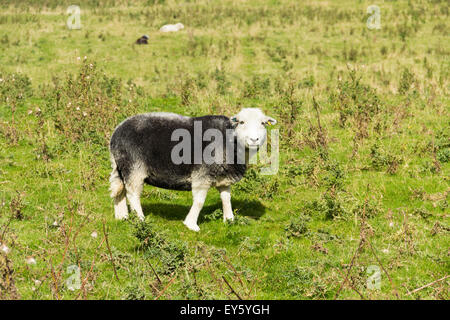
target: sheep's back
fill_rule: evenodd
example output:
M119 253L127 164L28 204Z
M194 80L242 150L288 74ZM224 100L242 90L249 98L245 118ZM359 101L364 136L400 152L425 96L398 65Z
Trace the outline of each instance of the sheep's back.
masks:
M220 130L223 135L223 145L225 145L226 129L233 129L230 120L224 116L206 116L194 118L185 117L173 114L149 114L139 115L129 118L117 127L111 138L110 150L117 164L118 169L125 179L132 174L134 170L145 171L146 183L159 187L178 190L191 190L192 179L193 173L206 179L214 184L214 180L222 180L230 176L236 181L241 179L246 165L208 164L194 164L194 120L202 123L202 135L208 129L212 128ZM172 133L177 129L184 129L188 131L191 137L191 159L190 163L175 164L172 160L171 155L172 149L181 141L171 141ZM203 140L201 149L203 155L203 150L211 142Z

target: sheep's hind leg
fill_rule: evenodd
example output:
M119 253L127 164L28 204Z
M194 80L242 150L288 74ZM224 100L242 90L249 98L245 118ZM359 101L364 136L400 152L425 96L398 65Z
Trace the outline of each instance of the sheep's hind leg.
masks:
M130 203L131 208L135 211L138 217L141 221L143 221L145 217L140 203L140 193L127 193L127 197Z
M119 220L127 219L128 217L128 210L126 202L125 192L122 192L121 194L114 198L114 204L115 218Z
M194 187L192 188L193 200L193 204L190 210L183 223L191 230L198 232L200 229L198 225L197 224L198 217L206 198L208 190L208 188L204 187Z
M223 209L223 219L225 223L228 220L233 221L234 219L231 202L231 187L229 186L225 186L223 187L217 187L218 191L220 192L220 196L222 201Z
M143 189L144 179L136 176L134 176L130 181L125 184L126 192L127 197L130 203L131 209L135 211L139 219L143 221L145 217L144 216L140 201L140 196L142 192Z
M128 208L127 208L125 187L122 179L117 168L117 164L112 154L111 157L111 162L112 170L109 181L110 181L110 186L111 196L114 202L114 206L115 218L121 220L128 218Z

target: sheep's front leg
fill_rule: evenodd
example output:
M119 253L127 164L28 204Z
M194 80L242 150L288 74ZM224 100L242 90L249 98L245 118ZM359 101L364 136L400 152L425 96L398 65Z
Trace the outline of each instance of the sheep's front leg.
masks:
M231 204L231 186L226 186L224 187L219 187L217 188L220 193L221 201L222 199L223 211L223 219L225 223L228 220L234 221L234 217Z
M202 187L194 187L192 188L193 200L193 204L190 210L183 223L191 230L198 232L200 229L198 225L197 224L198 217L206 198L208 190L208 188Z

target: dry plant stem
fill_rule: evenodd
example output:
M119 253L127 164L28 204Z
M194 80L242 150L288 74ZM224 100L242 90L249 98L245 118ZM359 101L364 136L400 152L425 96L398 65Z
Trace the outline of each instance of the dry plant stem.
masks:
M252 291L256 283L259 279L257 278L255 278L252 282L251 286L248 291L247 299L249 299ZM260 265L259 271L261 271L267 262L269 260L267 256L266 256L264 261L265 262Z
M194 268L193 272L194 284L198 294L201 295L201 289L198 283L196 274L197 272L195 268Z
M349 282L348 285L349 283L350 288L356 292L361 298L361 299L366 300L366 298L354 287L352 283ZM337 271L341 274L342 277L342 274L340 270Z
M225 276L222 276L222 278L227 285L230 289L233 294L237 296L236 297L240 300L243 300L239 295L232 287L226 279Z
M318 125L320 132L322 132L322 128L320 120L320 115L318 105L315 99L315 97L313 97L313 105L316 112L316 114Z
M320 115L318 103L316 101L314 96L313 99L313 105L316 112L317 122L318 122L319 134L319 143L320 143L322 147L326 147L327 142L325 136L320 120Z
M239 274L235 268L230 261L228 257L224 254L223 253L223 257L225 261L230 267L233 271L236 276L243 287L244 287L244 284Z
M345 276L344 280L341 284L334 298L335 301L339 295L341 290L347 281L348 279L348 277L356 259L363 244L363 240L361 239L355 252L352 258L350 266Z
M120 282L120 280L117 274L116 267L114 263L114 261L111 250L109 244L106 228L106 223L104 219L103 224L103 230L105 237L106 243L110 258L111 264L112 264L114 273L117 280L118 281Z
M170 280L168 283L158 295L154 300L158 300L163 293L165 292L175 279L177 275L175 274Z
M160 291L154 284L150 283L150 287L151 286L153 290L156 290L154 291L159 293Z
M57 279L56 275L54 271L53 265L50 259L50 270L53 282L54 287L53 294L57 293L56 294L56 299L58 300L60 299L59 294L59 288Z
M70 245L69 236L71 232L72 228L72 226L69 227L69 232L67 233L65 232L66 228L65 224L64 223L62 227L64 232L65 238L65 246L63 255L62 259L60 263L59 270L55 280L56 282L59 278L60 279L63 268L63 265ZM59 294L58 295L59 297Z
M340 293L340 292L347 281L351 270L358 255L360 250L364 244L366 237L364 233L363 235L363 229L365 221L365 214L367 197L364 202L363 213L363 219L361 225L360 237L360 241L356 250L352 258L350 266L347 272L344 280L341 284L334 298L334 300L336 300Z
M222 285L222 281L221 281L216 277L214 272L212 268L211 269L210 259L211 258L207 257L203 248L202 252L204 255L206 259L208 270L213 280L217 282L219 284L220 290L220 291L225 293L230 300L231 300L231 298L228 293L224 290Z
M95 260L96 256L94 256L91 265L91 267L86 276L83 280L81 286L81 291L83 294L83 299L86 299L87 297L85 290L85 285L89 277L92 273L95 264ZM106 238L104 237L101 242L97 248L97 252L101 247L105 241ZM76 300L80 296L81 292L77 297Z
M162 282L155 270L152 265L148 259L146 259L146 261L150 267L152 271L156 277L159 283L162 284Z
M408 292L408 295L410 295L433 285L450 277L450 275L449 275L444 276L444 277L427 284L418 288L413 290L414 291Z
M374 249L371 243L368 239L366 239L369 246L378 263L381 267L387 276L391 285L395 295L397 299L399 299L399 295L397 289L390 276L386 269L384 267L376 254Z
M366 298L354 287L351 283L350 287L360 296L362 300L366 300Z
M13 218L13 215L11 215L8 220L6 224L4 226L2 233L0 237L0 241L3 241L4 238L7 230L8 229L11 222Z
M43 279L42 278L41 282L34 292L33 291L32 299L35 299L35 296L38 292L44 283L47 279L48 278L48 274L46 275L45 275Z

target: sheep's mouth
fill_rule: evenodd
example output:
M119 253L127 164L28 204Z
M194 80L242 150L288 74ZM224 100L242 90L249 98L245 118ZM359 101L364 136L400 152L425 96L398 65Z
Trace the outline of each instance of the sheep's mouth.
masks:
M262 146L258 143L254 144L250 144L246 143L246 148L251 149L259 149L259 147Z

